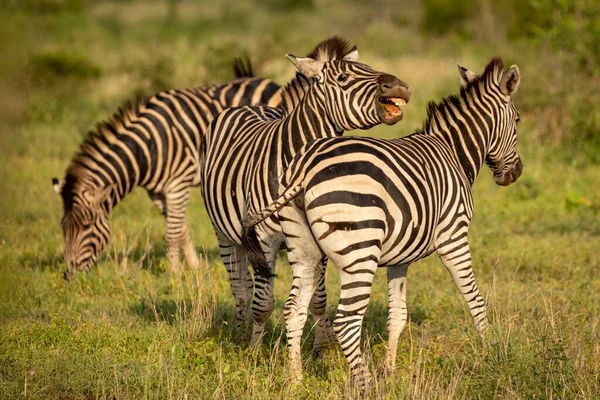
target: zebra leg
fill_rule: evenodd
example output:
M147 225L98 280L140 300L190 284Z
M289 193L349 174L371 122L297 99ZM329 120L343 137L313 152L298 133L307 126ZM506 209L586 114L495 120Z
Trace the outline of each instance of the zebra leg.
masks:
M471 256L468 241L464 240L459 243L455 242L447 242L438 247L437 251L443 263L450 273L456 286L458 287L466 302L475 325L482 339L488 324L487 319L485 302L481 295L473 273Z
M289 355L294 375L299 380L302 376L301 349L301 341L303 329L306 322L308 308L313 315L315 322L315 334L314 349L318 352L328 346L334 336L326 312L325 272L326 260L320 248L314 239L311 229L308 225L304 211L297 205L302 203L303 199L301 195L296 200L289 203L279 211L278 216L282 229L285 233L289 260L293 275L292 287L287 301L284 308L284 315L286 323L286 332Z
M179 246L174 246L173 242L168 239L169 235L169 222L167 208L168 210L166 196L162 193L148 193L154 205L165 218L167 222L166 225L167 226L165 234L167 246L167 255L169 259L169 265L172 270L179 270ZM173 225L171 222L171 226Z
M196 249L191 236L191 233L185 221L185 214L189 200L189 189L187 188L176 193L168 193L166 197L167 203L167 242L177 253L174 259L177 264L179 263L179 249L182 249L188 266L194 269L199 266L199 260ZM172 228L168 227L171 223Z
M376 257L368 256L342 264L339 268L341 281L340 299L334 322L334 329L343 352L348 362L352 378L360 390L368 389L371 383L371 375L364 361L360 345L363 319L370 299L371 286L377 267Z
M220 255L229 276L230 288L236 304L236 325L239 327L246 323L250 323L250 318L249 307L252 295L253 285L253 281L248 268L248 262L245 253L232 244L228 240L218 237Z
M386 361L386 370L391 371L395 370L396 360L398 339L406 324L408 315L406 301L406 280L408 264L403 265L387 267L388 295L388 320L387 324L388 334L388 341Z
M178 192L170 192L166 195L162 193L149 194L154 204L166 219L166 231L165 235L169 262L171 269L176 272L180 272L180 251L183 248L187 263L194 268L199 265L199 260L189 231L185 222L185 213L189 198L189 190L186 189Z
M308 309L318 282L322 263L317 258L316 262L311 263L308 259L303 262L295 262L291 265L293 274L292 289L284 307L284 315L286 323L286 333L289 356L293 377L298 380L302 379L302 371L301 340L304 326L306 322Z
M254 277L254 296L252 302L253 328L252 333L251 346L255 347L261 344L267 324L274 307L274 295L273 291L274 275L265 277L255 272ZM272 250L265 255L271 272L274 271L274 267L277 250Z
M313 349L319 357L325 349L329 347L331 343L336 341L335 334L333 331L331 323L326 314L326 306L327 302L325 282L326 262L325 258L321 263L321 271L320 271L317 285L309 306L310 311L313 316L315 327L315 338L313 346Z
M192 239L191 232L184 221L184 228L186 233L184 237L184 241L182 246L185 258L188 265L193 269L199 268L200 263L196 249L196 248Z

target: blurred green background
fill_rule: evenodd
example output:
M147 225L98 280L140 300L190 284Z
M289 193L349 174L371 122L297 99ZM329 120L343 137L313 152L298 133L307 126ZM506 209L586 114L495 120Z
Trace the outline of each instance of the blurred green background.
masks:
M305 54L326 37L337 33L358 46L361 61L406 80L414 92L400 124L351 133L391 138L409 134L422 125L427 103L459 91L456 62L479 74L494 55L520 67L522 82L514 101L521 113L518 145L524 161L524 176L510 188L496 188L485 169L474 187L476 211L470 236L476 275L489 304L494 328L483 352L456 288L435 257L422 261L409 272L408 302L412 320L401 339L397 377L378 377L376 397L403 398L592 398L600 392L600 73L600 6L593 0L405 0L279 0L193 1L0 0L0 398L273 398L338 398L348 394L345 361L338 350L321 361L308 358L305 384L295 387L286 380L281 311L289 286L289 269L279 265L276 287L276 310L264 349L250 352L232 325L234 311L223 266L217 256L217 245L198 191L187 213L197 246L208 259L204 277L175 278L166 270L162 220L141 190L133 193L113 212L113 240L95 270L67 285L62 280L62 205L49 183L53 176L62 177L71 157L93 124L112 115L125 101L171 88L191 87L231 79L233 57L249 55L257 74L284 84L295 74L284 53ZM384 348L386 308L385 273L379 273L365 324L367 349L375 372ZM327 270L333 309L339 289L334 267Z

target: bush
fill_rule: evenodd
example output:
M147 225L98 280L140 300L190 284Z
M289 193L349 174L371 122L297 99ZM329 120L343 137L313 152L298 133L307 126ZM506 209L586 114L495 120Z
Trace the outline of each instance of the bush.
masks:
M447 0L422 0L423 14L421 29L424 33L438 34L453 33L468 33L467 24L470 19L474 17L478 9L478 0L465 0L460 2L456 2Z
M60 52L45 53L34 56L31 63L33 67L34 80L40 81L44 81L48 78L65 77L71 77L83 79L90 78L95 78L101 75L101 69L96 65L79 55L58 51Z
M566 51L574 55L579 67L593 73L600 73L600 9L596 0L535 0L523 1L513 0L513 5L515 12L515 17L509 32L512 36L532 38L543 44L547 44L557 50Z

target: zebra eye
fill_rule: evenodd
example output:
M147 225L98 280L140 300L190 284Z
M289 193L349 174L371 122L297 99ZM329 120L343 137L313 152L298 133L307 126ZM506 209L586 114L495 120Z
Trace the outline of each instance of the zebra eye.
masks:
M517 124L521 121L520 116L518 116L516 120L516 124Z
M337 78L337 81L340 82L344 82L348 79L348 75L344 73L340 74Z

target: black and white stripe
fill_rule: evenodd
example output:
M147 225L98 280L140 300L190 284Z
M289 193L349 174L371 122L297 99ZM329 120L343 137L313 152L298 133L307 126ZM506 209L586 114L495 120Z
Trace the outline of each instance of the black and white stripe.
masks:
M471 186L484 162L492 169L497 185L507 185L515 181L522 173L522 164L516 148L516 125L520 118L511 98L519 85L520 75L516 65L504 71L501 60L493 59L481 77L459 67L463 88L458 96L452 96L429 106L428 118L423 130L405 138L390 140L367 138L336 138L318 139L300 150L283 177L279 198L263 211L245 221L244 243L252 262L265 265L264 254L269 251L253 237L253 224L258 230L277 211L288 249L288 258L293 269L293 284L286 307L286 328L292 357L299 355L301 337L306 312L324 256L330 257L340 273L341 283L340 301L334 322L334 329L358 387L369 385L370 376L363 360L360 344L363 317L369 302L372 280L378 266L388 266L389 316L388 366L394 368L398 337L406 323L406 275L409 264L436 251L463 295L479 332L483 334L487 324L485 304L474 278L467 235L473 209ZM292 365L301 367L299 360L292 358Z
M348 130L371 127L382 122L392 124L400 120L402 115L399 106L408 101L409 92L405 83L390 75L375 71L369 66L356 62L358 55L356 47L350 48L345 40L334 37L319 44L308 57L300 58L288 55L300 73L284 90L282 108L248 107L227 110L214 119L206 135L206 149L202 187L205 204L218 237L222 259L230 275L230 285L235 298L239 322L249 319L248 309L252 293L252 279L248 270L248 260L241 246L242 221L248 213L256 212L272 202L277 196L279 177L299 148L316 138L337 136ZM252 303L253 324L252 345L260 343L267 322L273 308L273 295L272 288L275 257L284 240L277 218L273 217L257 233L265 247L268 267L254 271L254 299ZM310 307L317 322L317 347L330 340L325 315L325 287L322 275L318 282L319 290Z
M226 83L195 88L160 92L144 102L125 107L108 122L100 123L83 144L67 169L64 182L53 178L54 189L62 196L64 208L62 226L65 239L64 255L67 265L66 278L76 271L89 270L110 238L109 212L136 187L143 187L166 220L166 240L171 268L178 270L180 250L184 252L187 261L192 267L198 264L197 253L184 219L191 187L200 185L200 149L207 126L218 113L229 107L256 104L279 106L281 99L281 88L270 80L250 77L237 79ZM237 74L252 73L249 65L239 62L234 66Z

